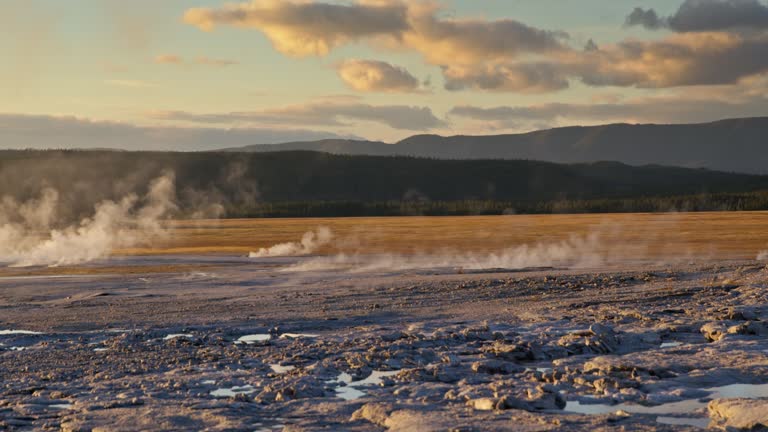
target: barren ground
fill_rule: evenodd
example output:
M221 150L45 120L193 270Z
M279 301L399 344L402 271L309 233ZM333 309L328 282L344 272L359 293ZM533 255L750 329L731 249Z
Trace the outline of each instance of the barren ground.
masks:
M3 269L0 277L0 429L135 430L386 431L699 430L703 428L747 428L768 424L768 268L754 256L768 245L768 214L624 215L619 224L596 217L464 218L451 231L452 218L372 220L226 221L217 226L221 233L183 222L166 248L149 255L122 256L73 268ZM600 232L601 241L589 244L609 255L597 267L558 265L545 268L466 269L447 266L390 269L320 268L310 271L289 270L293 264L312 262L316 257L248 259L245 251L296 238L319 225L331 226L340 240L363 239L321 250L324 255L351 248L371 254L467 250L490 251L525 242L567 238L572 233ZM616 250L628 250L637 255L614 256Z

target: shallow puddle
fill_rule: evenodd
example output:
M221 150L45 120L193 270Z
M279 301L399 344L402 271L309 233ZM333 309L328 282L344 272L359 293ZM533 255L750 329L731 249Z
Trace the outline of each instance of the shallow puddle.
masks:
M192 338L195 336L191 334L169 334L162 340L166 340L165 341L174 339L179 338Z
M752 399L768 397L768 384L755 385L751 384L735 384L725 386L703 389L710 394L706 398L696 399L691 399L654 406L647 406L629 403L624 403L615 405L601 404L586 404L575 401L568 401L564 410L566 412L589 415L601 415L614 413L621 410L629 413L642 414L658 414L657 422L672 425L687 425L704 428L709 425L709 417L672 417L690 414L694 414L698 411L706 410L709 401L715 399L743 398Z
M233 343L238 344L244 344L249 345L253 344L266 342L271 339L271 334L253 334L251 335L246 335L239 338Z
M656 420L657 423L668 425L683 426L690 426L697 427L703 429L708 428L710 422L710 418L697 418L675 417L659 416Z
M344 383L344 386L340 386L335 389L337 397L348 401L358 399L367 396L365 392L359 389L359 387L367 387L380 385L385 377L393 376L399 373L401 371L374 371L366 378L359 381L353 381L352 376L346 373L341 373L336 380L330 381L332 383Z
M526 371L530 372L534 371L542 373L549 373L555 370L551 367L528 367L530 368L526 368Z
M284 424L264 425L264 423L259 422L254 424L255 427L258 427L255 432L278 432L283 430L287 426ZM275 418L274 421L283 421L286 419L279 418Z
M245 395L254 393L256 390L253 386L249 385L243 386L236 386L229 388L220 388L210 392L210 395L217 398L234 397L240 394L245 394Z
M280 336L280 338L288 338L292 339L305 338L315 338L319 337L319 335L313 334L305 334L289 333L285 333Z
M768 398L768 384L755 385L749 384L734 384L725 386L717 387L705 390L713 392L712 399L726 398L746 398L750 399L763 398Z
M669 348L682 346L684 344L681 342L665 342L660 345L660 348Z
M693 399L653 406L647 406L636 404L624 403L615 405L601 404L583 404L577 401L568 401L564 410L568 412L591 415L611 414L621 410L631 413L642 414L665 414L669 415L690 413L702 408L706 408L708 402L702 402L697 399Z
M271 364L270 367L275 374L282 374L295 370L295 366L284 366L277 364Z
M0 335L39 335L44 334L41 332L29 331L23 330L0 330Z

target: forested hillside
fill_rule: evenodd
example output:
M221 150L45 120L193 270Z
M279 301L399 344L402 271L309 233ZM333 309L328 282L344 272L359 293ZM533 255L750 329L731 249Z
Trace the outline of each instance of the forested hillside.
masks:
M182 212L190 213L213 204L222 206L229 216L290 215L313 216L415 213L451 214L498 213L507 210L519 212L668 210L686 201L689 208L706 208L707 197L719 197L721 207L736 208L748 201L755 207L757 191L768 190L768 177L725 173L706 170L651 166L635 167L613 162L563 165L545 162L518 160L444 160L404 157L350 156L308 152L248 153L202 153L82 151L2 151L0 155L0 196L11 196L21 201L36 197L45 186L55 188L74 214L87 212L98 200L119 198L131 192L143 194L151 180L165 173L174 173L179 206Z

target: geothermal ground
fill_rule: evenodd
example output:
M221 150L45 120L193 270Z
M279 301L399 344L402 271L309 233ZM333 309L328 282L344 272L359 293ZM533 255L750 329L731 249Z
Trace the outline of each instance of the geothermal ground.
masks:
M215 231L196 227L207 254L172 255L165 251L112 258L68 268L4 268L0 274L0 430L89 430L408 431L683 430L768 428L768 267L755 259L768 225L766 214L745 215L741 228L711 214L698 224L675 220L647 242L637 240L637 229L652 231L648 223L625 227L566 229L543 243L506 243L504 247L464 248L462 242L471 235L447 235L444 244L419 253L379 242L368 251L354 245L337 221L301 222L311 229L329 225L337 235L330 241L319 231L307 242L271 249L287 238L298 241L305 226L288 236L253 242L254 259L228 252L230 245L215 253ZM277 250L308 252L305 257L273 257ZM708 234L707 241L683 242L697 231ZM187 251L199 249L189 239L177 240ZM494 223L477 221L483 232ZM498 223L514 225L514 216Z

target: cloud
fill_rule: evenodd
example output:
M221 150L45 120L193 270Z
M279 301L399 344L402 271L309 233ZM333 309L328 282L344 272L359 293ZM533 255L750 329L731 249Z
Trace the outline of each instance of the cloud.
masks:
M304 104L287 106L258 111L219 113L193 113L181 111L161 111L149 113L150 118L157 120L177 121L201 124L278 126L290 127L296 124L320 127L343 127L354 126L353 121L364 121L382 124L398 130L425 131L444 126L444 122L436 117L430 108L400 105L389 105L377 106L351 101L322 100Z
M282 129L278 128L208 128L141 126L125 123L97 121L81 118L15 114L0 114L0 140L4 149L35 148L41 149L50 148L112 148L132 150L157 150L196 151L250 145L349 137L327 132L298 129L294 127Z
M154 58L155 63L160 64L183 64L184 60L180 56L169 54L162 54L164 55L159 55Z
M369 60L350 59L342 62L337 66L337 71L341 79L352 89L363 92L415 92L419 90L420 84L419 80L403 68L395 66L385 62Z
M637 6L627 17L625 21L625 26L641 26L651 30L655 30L664 27L666 24L666 20L660 18L654 9L650 9L646 10Z
M111 86L123 87L134 88L147 88L156 87L156 84L145 81L137 80L113 79L109 80L105 80L104 83Z
M476 89L490 91L510 91L526 93L544 93L564 89L570 87L566 75L554 64L541 63L537 64L502 64L479 66L455 66L444 69L445 89L452 90Z
M521 106L480 107L468 105L453 107L448 116L482 122L493 129L528 129L542 125L619 122L640 123L695 123L712 121L727 118L749 117L757 115L768 115L768 90L763 92L754 92L753 87L768 84L768 82L756 83L744 82L735 86L724 86L713 88L698 88L696 92L682 91L656 96L635 98L623 101L607 98L605 102L579 103L555 103Z
M235 65L239 64L239 62L233 60L219 59L215 59L203 56L195 58L194 62L199 65L202 65L218 67L223 67Z
M557 52L567 49L563 42L569 37L565 32L539 29L511 19L488 20L482 19L453 19L439 18L437 14L441 9L434 7L426 7L419 3L409 9L409 29L401 35L403 46L421 53L430 64L448 67L455 64L470 65L479 63L507 61L525 54L540 54Z
M332 49L343 44L370 37L397 34L406 28L406 8L403 3L378 0L359 1L348 4L317 3L303 0L253 0L245 3L231 3L218 8L195 8L187 10L183 18L184 22L196 26L205 31L210 31L219 25L223 25L260 30L270 39L277 50L287 55L294 56L325 55Z
M647 9L637 8L627 17L626 24L641 26L653 30L661 28L668 28L676 32L700 32L749 29L756 30L768 30L768 6L757 0L685 0L674 15L667 17L660 17L654 9Z
M766 6L756 0L686 0L673 17L661 17L653 10L635 9L627 19L626 25L641 25L651 28L669 27L680 32L657 40L641 40L631 39L599 46L593 40L584 47L572 48L566 32L537 28L512 19L455 18L449 15L435 1L355 0L341 4L304 0L254 0L243 3L232 3L219 8L189 9L184 21L209 31L219 24L259 30L269 37L278 51L294 56L325 55L335 48L353 42L364 42L377 49L417 52L430 65L439 67L444 77L444 88L450 91L471 90L495 92L543 93L567 89L573 80L595 87L605 86L653 88L734 83L746 77L764 74L768 71L768 34L764 20ZM368 91L407 88L415 82L409 73L388 64L351 63L338 69L343 80L354 89ZM750 28L748 32L724 31L735 28Z
M258 30L268 37L278 51L291 56L326 55L334 48L347 43L384 37L389 43L419 52L432 64L442 65L459 61L466 63L482 59L510 58L522 53L545 52L562 49L562 41L568 35L560 31L541 30L511 19L490 21L482 19L454 19L439 17L441 9L435 2L425 1L373 0L358 0L343 4L328 3L305 0L252 0L244 3L230 3L218 8L194 8L186 11L182 20L205 31L212 31L218 24Z
M217 24L254 29L262 32L270 39L277 50L289 56L326 56L331 50L344 44L360 41L397 50L408 50L420 53L429 64L441 67L450 78L449 89L474 87L490 90L507 90L525 87L525 82L532 82L530 91L537 87L541 88L562 87L562 83L544 82L546 77L537 77L535 72L507 74L507 83L492 83L489 72L470 70L478 64L502 70L505 63L524 55L546 54L567 50L565 42L569 36L564 32L539 29L511 19L490 20L444 18L437 3L424 1L404 2L396 0L357 0L343 5L302 0L254 0L244 3L229 4L219 8L199 8L187 10L183 21L210 32ZM345 81L354 88L373 89L388 77L397 78L398 83L406 79L412 86L414 82L399 70L382 65L348 64ZM494 81L504 81L503 74L494 74L502 78Z
M164 55L159 55L154 58L154 62L158 64L181 65L194 64L199 65L219 67L224 67L238 64L237 61L222 59L215 59L204 56L200 56L189 62L181 56L170 54L162 54Z
M497 89L523 91L527 89L547 91L565 88L568 81L576 80L593 87L608 86L650 88L664 88L684 86L732 84L747 77L765 74L768 70L768 57L763 54L768 51L768 34L743 35L719 32L676 34L661 40L649 41L629 40L586 51L567 51L535 63L516 62L496 67L480 77L487 82L496 83ZM482 81L474 78L475 85L482 88ZM521 79L531 76L535 79L526 81ZM450 85L451 75L446 73Z

